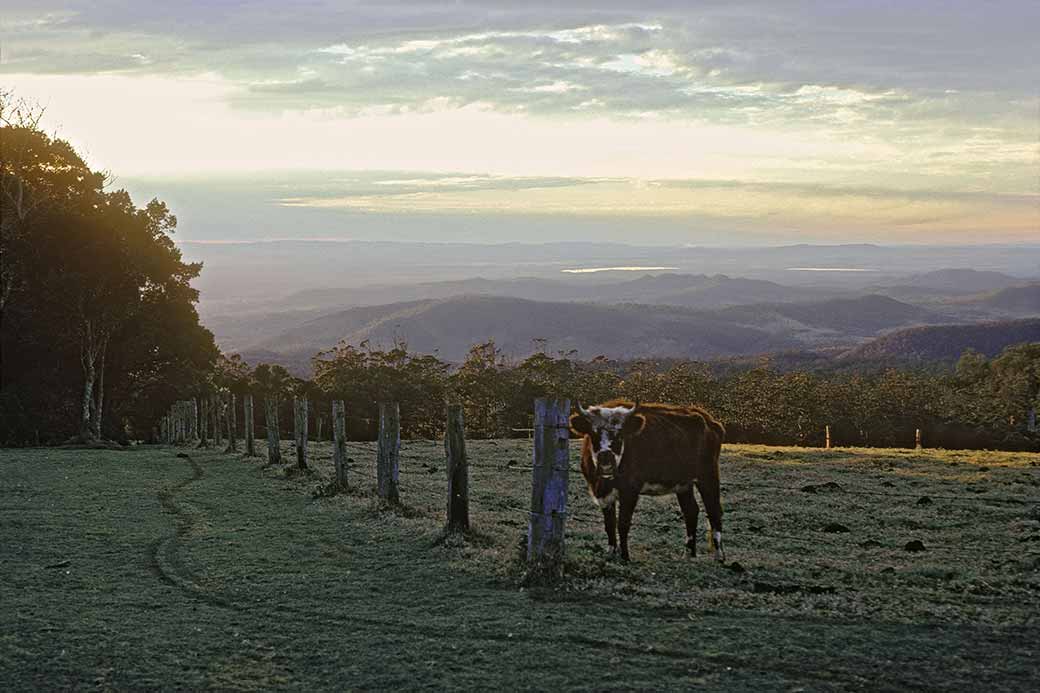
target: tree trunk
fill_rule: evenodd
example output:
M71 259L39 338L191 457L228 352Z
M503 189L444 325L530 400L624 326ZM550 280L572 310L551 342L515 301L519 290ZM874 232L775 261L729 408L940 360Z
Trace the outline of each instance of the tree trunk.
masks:
M94 403L93 398L93 391L96 378L96 372L92 359L89 363L84 360L84 372L85 380L82 401L82 407L80 433L84 440L89 440L92 433L92 429L91 422Z
M108 338L107 337L102 340L98 357L97 376L97 380L95 390L95 404L93 414L93 418L91 422L93 439L98 440L102 439L102 418L104 398L104 379Z

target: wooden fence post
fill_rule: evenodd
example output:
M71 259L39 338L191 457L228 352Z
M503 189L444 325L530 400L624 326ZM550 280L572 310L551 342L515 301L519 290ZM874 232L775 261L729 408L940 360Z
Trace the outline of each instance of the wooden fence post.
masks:
M249 392L243 396L245 454L250 457L255 456L253 396Z
M307 469L307 445L308 403L306 398L294 398L295 422L295 433L297 464L300 469Z
M922 444L921 429L917 428L915 431L915 450L922 450Z
M200 437L199 424L199 404L197 398L193 397L190 401L191 415L191 440L193 444Z
M447 463L448 486L447 525L448 531L465 531L469 529L468 464L465 441L463 409L460 404L452 404L447 407L447 420L445 436L445 448Z
M345 403L341 400L332 400L332 418L334 449L334 459L337 487L344 488L348 487L348 479L346 462L345 409Z
M280 439L280 433L278 417L278 400L272 395L268 395L265 399L265 424L267 436L268 452L267 464L281 464Z
M831 430L829 425L825 425L825 449L831 449Z
M395 504L399 503L399 469L400 435L399 406L398 402L379 402L379 434L377 458L377 471L378 493L379 497L388 503Z
M528 533L527 558L530 573L539 577L557 577L562 575L569 464L569 425L570 403L568 399L539 398L535 400L532 496Z

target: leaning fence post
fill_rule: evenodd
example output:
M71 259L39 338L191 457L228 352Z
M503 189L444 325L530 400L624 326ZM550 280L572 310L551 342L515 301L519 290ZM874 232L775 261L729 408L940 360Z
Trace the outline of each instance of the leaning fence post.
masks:
M445 449L447 461L448 489L447 520L448 531L469 530L468 465L465 440L463 409L458 403L447 407L447 422L445 436Z
M379 402L379 434L377 458L377 471L378 493L379 497L389 503L394 504L399 503L399 467L400 433L399 406L397 402Z
M555 577L562 574L569 463L569 422L570 404L568 399L539 398L535 400L532 496L528 533L527 556L529 571L538 576Z
M280 434L278 418L278 403L276 398L268 395L265 399L265 424L267 436L268 452L268 464L281 464L280 441Z
M300 469L307 469L307 435L308 403L306 398L294 398L295 418L295 433L297 464Z
M345 428L345 409L343 400L332 400L332 417L334 448L334 460L337 485L341 488L346 488L348 484L346 461Z
M244 423L245 454L250 457L255 456L255 447L253 399L252 394L243 394Z
M825 449L831 449L831 430L829 425L825 425Z

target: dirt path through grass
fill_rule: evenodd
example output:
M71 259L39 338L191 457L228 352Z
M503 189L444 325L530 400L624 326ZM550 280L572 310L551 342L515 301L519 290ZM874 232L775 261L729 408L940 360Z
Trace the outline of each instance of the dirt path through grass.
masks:
M357 496L313 500L296 483L275 477L244 458L192 451L187 461L168 448L129 451L0 451L0 617L0 688L199 689L492 689L677 690L700 684L731 689L928 689L976 686L1022 690L1040 672L1032 650L1039 634L1035 628L983 628L967 624L914 626L829 618L786 617L746 610L700 610L595 592L520 591L498 575L460 569L452 547L433 548L437 525L376 510L369 499ZM707 560L690 563L690 571L719 570Z

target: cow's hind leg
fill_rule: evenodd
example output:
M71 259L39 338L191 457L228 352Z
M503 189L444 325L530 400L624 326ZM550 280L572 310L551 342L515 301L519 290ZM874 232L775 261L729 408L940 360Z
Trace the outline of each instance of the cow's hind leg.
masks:
M607 535L609 550L612 556L617 553L617 543L616 528L617 522L616 503L610 503L608 506L603 508L604 527Z
M709 537L709 546L714 549L714 558L718 561L725 561L725 555L722 542L722 512L720 486L718 478L711 480L698 480L696 484L703 504L711 526L711 533Z
M687 554L692 557L696 555L696 548L698 521L700 510L696 500L692 485L686 489L677 493L677 498L684 518L686 531L686 538L685 543Z
M639 497L638 493L630 491L621 491L620 498L619 529L620 539L620 556L623 561L629 560L628 538L631 527L633 514Z

